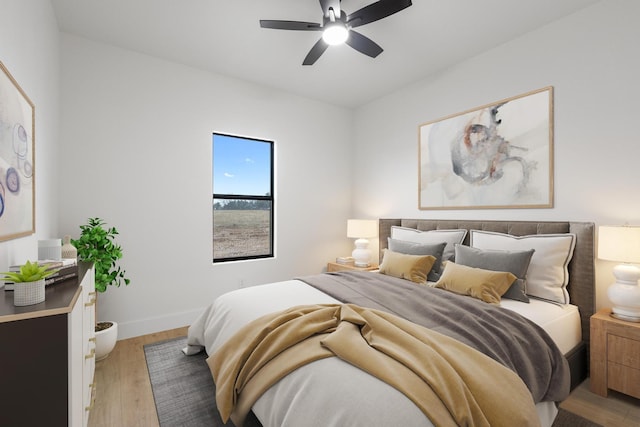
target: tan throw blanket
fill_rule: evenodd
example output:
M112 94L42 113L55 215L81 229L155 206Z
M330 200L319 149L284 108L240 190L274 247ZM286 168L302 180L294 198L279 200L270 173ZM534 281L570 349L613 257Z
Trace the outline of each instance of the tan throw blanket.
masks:
M514 372L472 348L453 339L383 311L347 304L343 305L312 305L296 307L256 319L241 329L207 360L216 385L216 402L224 422L231 418L236 426L241 426L247 413L262 393L284 376L301 366L326 357L338 357L388 383L403 393L416 404L435 426L496 426L503 425L538 426L539 422L532 397L524 383ZM499 402L510 402L506 406Z
M526 384L535 402L550 401L561 402L570 394L570 372L568 362L551 338L541 327L512 311L479 300L440 289L416 285L409 281L381 274L373 274L369 272L343 271L309 276L299 279L344 303L385 311L457 340L477 350L515 372Z

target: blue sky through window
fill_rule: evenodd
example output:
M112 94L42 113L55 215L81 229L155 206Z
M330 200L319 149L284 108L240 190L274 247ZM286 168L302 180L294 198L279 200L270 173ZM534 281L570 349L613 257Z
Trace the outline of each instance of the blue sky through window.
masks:
M263 196L270 193L271 170L271 144L264 141L218 134L213 134L213 192L221 194L259 195Z

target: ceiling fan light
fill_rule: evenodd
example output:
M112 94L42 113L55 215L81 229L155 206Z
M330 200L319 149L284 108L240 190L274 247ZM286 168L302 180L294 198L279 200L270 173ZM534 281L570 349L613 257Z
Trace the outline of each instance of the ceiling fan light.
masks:
M343 43L347 40L349 33L346 27L343 24L338 23L329 25L323 30L322 38L328 45L338 45Z

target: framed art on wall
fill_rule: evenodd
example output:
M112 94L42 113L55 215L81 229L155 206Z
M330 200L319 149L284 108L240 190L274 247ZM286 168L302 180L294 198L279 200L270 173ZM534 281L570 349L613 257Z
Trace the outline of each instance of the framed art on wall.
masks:
M0 242L32 234L35 232L35 182L34 178L35 168L34 143L35 123L35 111L33 104L5 66L0 61L0 213Z
M553 208L553 87L547 87L419 125L419 208L424 210L435 209L541 208Z

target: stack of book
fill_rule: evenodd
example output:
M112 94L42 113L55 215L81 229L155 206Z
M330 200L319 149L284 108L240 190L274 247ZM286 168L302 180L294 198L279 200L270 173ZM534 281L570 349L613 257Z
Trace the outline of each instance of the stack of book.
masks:
M50 269L58 269L58 271L45 279L45 286L53 285L78 276L78 267L75 259L63 259L59 261L51 260L39 260L38 264L42 266L46 266ZM15 285L13 281L6 281L4 283L4 291L13 291ZM13 265L9 267L9 272L19 272L22 265Z
M348 265L353 265L354 263L354 258L350 256L346 256L348 257L338 257L336 258L336 262L337 264Z

